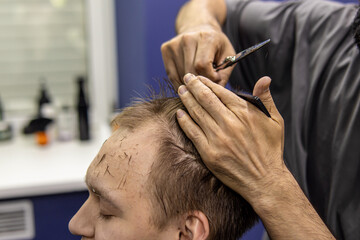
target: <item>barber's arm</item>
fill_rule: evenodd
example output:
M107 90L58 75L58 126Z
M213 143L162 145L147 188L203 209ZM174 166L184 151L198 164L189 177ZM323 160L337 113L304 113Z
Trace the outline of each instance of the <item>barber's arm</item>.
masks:
M184 78L185 86L179 87L179 94L192 118L180 109L177 113L178 121L185 133L194 143L207 167L222 181L228 186L241 195L249 202L262 220L269 234L272 239L334 239L331 233L311 205L294 178L285 165L283 159L284 137L284 122L275 105L271 96L269 88L271 79L267 77L262 78L256 83L253 94L261 99L271 115L270 119L250 103L242 99L230 91L204 77L187 74Z
M207 77L218 84L225 86L233 68L229 68L225 70L217 72L213 70L213 63L218 64L227 56L234 55L235 52L229 40L222 31L221 27L225 20L226 16L226 7L225 0L193 0L186 3L182 8L177 16L176 25L177 36L163 44L161 50L166 71L169 78L172 82L175 88L179 87L182 83L184 75L189 72L195 74L199 74Z

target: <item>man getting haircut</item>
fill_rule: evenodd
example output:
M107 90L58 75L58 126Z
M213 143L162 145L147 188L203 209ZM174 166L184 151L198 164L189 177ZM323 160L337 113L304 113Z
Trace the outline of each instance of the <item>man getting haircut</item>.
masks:
M113 132L111 136L104 144L88 169L86 180L89 190L89 197L82 207L69 223L69 229L73 234L80 235L85 239L138 239L142 240L151 239L217 239L222 240L237 239L257 221L257 216L250 205L241 197L223 184L206 168L192 143L180 128L175 117L177 109L185 109L179 98L171 97L156 97L146 101L139 101L124 109L112 122Z

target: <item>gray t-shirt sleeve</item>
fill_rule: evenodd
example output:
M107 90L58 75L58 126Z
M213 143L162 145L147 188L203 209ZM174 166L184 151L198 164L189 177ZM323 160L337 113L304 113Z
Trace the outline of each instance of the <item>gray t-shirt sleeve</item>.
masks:
M284 2L232 0L227 0L227 18L223 28L237 52L255 44L270 38L272 42L267 47L241 61L234 74L238 78L232 77L229 82L234 86L251 90L258 78L267 75L277 80L271 85L276 91L287 86L286 78L291 79L295 73L307 79L317 79L321 73L327 66L327 62L343 39L344 35L348 34L355 11L354 6L345 8L342 3L319 0L288 1Z
M282 2L227 0L227 19L222 29L229 38L237 52L269 38L272 42L264 48L240 61L230 78L230 84L236 88L251 91L259 78L265 75L272 77L271 91L277 107L285 121L285 142L284 161L320 215L338 239L360 239L360 189L357 185L360 181L360 150L359 146L360 132L360 99L359 95L360 83L360 54L354 42L351 30L352 23L357 11L356 5L322 0L303 0Z
M236 70L238 79L231 78L231 82L232 86L236 86L248 90L252 90L256 80L265 75L269 75L273 78L277 78L281 79L287 76L292 62L294 51L295 21L293 12L296 11L299 2L282 3L277 2L247 1L241 1L227 0L227 19L223 29L229 38L237 52L267 39L271 39L269 46L264 48L240 62L239 66ZM272 61L276 58L277 64L276 76L267 63ZM239 69L241 72L241 76L239 79ZM272 87L276 87L276 82Z

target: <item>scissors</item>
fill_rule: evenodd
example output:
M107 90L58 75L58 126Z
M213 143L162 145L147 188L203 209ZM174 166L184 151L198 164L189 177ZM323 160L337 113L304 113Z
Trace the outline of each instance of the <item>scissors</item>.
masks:
M270 39L267 39L267 40L257 44L244 50L240 52L234 56L229 56L225 58L221 64L217 65L214 64L214 68L217 72L218 71L225 69L235 64L245 57L254 52L258 50L265 45L270 42ZM236 95L249 102L256 106L259 109L267 116L270 118L271 116L262 102L259 97L253 95L249 93L243 92L237 92Z
M265 45L270 42L270 39L268 39L264 41L248 48L244 50L233 56L229 56L225 58L221 64L217 65L214 64L214 69L217 71L219 71L231 66L235 64L245 57L254 52L258 50Z

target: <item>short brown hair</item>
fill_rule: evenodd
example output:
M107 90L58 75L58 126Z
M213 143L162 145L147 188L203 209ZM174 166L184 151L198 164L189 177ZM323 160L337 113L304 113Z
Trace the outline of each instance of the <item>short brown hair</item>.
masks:
M159 127L159 131L154 140L159 142L159 148L147 182L150 195L155 197L150 199L153 207L153 217L151 220L155 226L161 229L165 228L168 221L189 212L198 210L203 212L208 217L210 228L210 234L209 239L218 239L225 240L238 238L247 230L254 225L258 218L251 206L239 195L226 186L209 171L202 161L195 147L181 129L176 119L176 113L177 109L186 110L180 99L175 97L162 97L143 102L138 102L129 107L125 108L113 121L113 125L131 130L133 130L146 123L157 123Z

